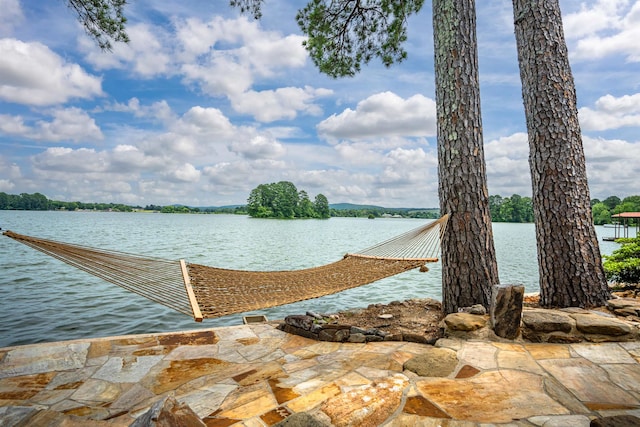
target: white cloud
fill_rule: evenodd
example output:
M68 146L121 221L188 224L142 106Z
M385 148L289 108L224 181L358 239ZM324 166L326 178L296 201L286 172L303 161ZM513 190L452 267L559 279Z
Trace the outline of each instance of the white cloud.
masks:
M128 112L139 118L147 118L164 123L172 121L176 119L175 115L166 100L157 101L148 106L142 105L136 97L130 99L126 104L120 103L108 103L103 107L96 109L96 112L108 111L123 112Z
M188 163L179 166L166 175L169 180L176 182L181 182L190 183L197 182L201 176L201 172L195 168L192 164Z
M392 92L384 92L373 95L357 104L356 110L352 110L348 108L338 115L333 115L317 125L318 132L324 137L338 139L342 138L357 139L379 136L434 136L436 132L436 109L434 101L419 94L405 100Z
M495 194L505 196L511 196L512 194L531 195L531 185L530 170L528 160L529 150L527 133L517 133L509 136L499 138L486 143L484 148L487 173L488 189L490 194Z
M171 53L167 50L171 44L164 39L171 38L161 27L149 25L148 23L127 25L127 33L130 39L129 43L115 43L112 51L102 51L86 36L82 36L79 41L80 48L85 54L85 59L96 68L101 70L112 69L123 69L128 68L136 75L143 78L149 78L171 74L173 68Z
M101 84L101 78L86 73L79 65L69 63L52 51L46 46L37 42L28 43L9 38L0 39L0 95L0 99L5 101L29 105L43 106L63 103L75 98L89 99L103 95Z
M319 115L322 111L320 107L312 102L319 97L330 95L334 92L330 90L324 89L317 89L307 86L305 88L287 87L279 88L274 90L256 91L250 90L231 97L232 105L237 112L248 114L252 114L259 122L271 122L277 120L288 119L290 120L296 118L298 112L304 112L311 115Z
M600 131L625 127L640 127L640 93L632 95L625 95L621 97L615 97L609 94L598 99L595 104L595 108L584 107L579 109L579 116L582 129L585 130Z
M24 122L24 118L21 116L13 116L4 114L0 114L0 132L4 133L8 135L27 135L31 132L29 128Z
M600 0L589 3L581 3L579 11L567 14L563 18L563 24L565 32L567 38L578 38L588 36L612 28L619 27L620 15L628 4L629 0Z
M99 152L91 148L85 148L73 149L65 147L50 147L43 152L38 154L33 157L33 166L41 172L47 171L50 172L61 172L62 174L89 173L93 174L106 171L108 166L107 155L105 152Z
M218 17L206 23L194 18L178 24L176 37L180 45L177 56L181 64L181 69L186 81L198 85L205 94L214 95L236 96L246 91L252 86L256 76L265 77L274 76L280 70L303 67L306 62L307 54L302 45L303 38L297 35L281 36L278 32L263 31L256 22L249 21L244 17L227 21Z
M232 152L238 153L249 159L253 159L276 158L280 157L285 153L285 149L281 143L274 139L263 135L256 135L256 136L247 141L248 140L239 140L232 142L230 148Z
M20 168L17 164L13 163L13 164L8 161L0 154L0 191L5 192L9 192L13 190L16 186L16 182L22 178L22 174Z
M54 141L71 140L77 142L89 140L103 140L103 135L99 128L96 124L94 119L89 116L86 112L77 108L69 108L52 111L53 119L51 122L38 121L39 133L37 139L45 141Z
M55 109L47 113L54 117L52 121L39 120L34 123L30 124L25 123L24 118L20 116L15 116L1 115L0 131L8 135L18 136L34 140L49 142L69 141L80 142L103 140L103 134L93 119L83 110L77 108Z
M0 0L0 10L3 12L0 15L0 36L11 34L14 28L23 23L24 19L24 15L20 6L19 0Z
M16 185L12 182L6 179L0 179L0 191L5 192L10 192L15 186Z
M640 142L632 142L621 140L610 140L585 136L583 140L587 166L587 174L589 181L590 192L592 198L605 198L611 195L617 195L621 197L637 193L637 178L640 174Z
M277 32L263 30L256 21L250 21L245 17L234 19L224 19L218 16L206 22L196 17L183 20L174 19L175 25L169 29L145 24L129 25L128 32L131 41L127 44L120 43L114 46L113 52L101 52L87 36L80 39L81 48L85 51L87 60L98 69L128 69L134 74L143 78L151 78L161 76L176 76L182 78L185 85L199 88L202 93L214 97L228 97L234 109L243 114L250 114L262 122L295 118L299 112L314 115L321 114L321 108L312 101L318 97L330 95L331 91L323 89L287 87L272 90L256 91L251 89L256 79L275 78L281 73L305 66L308 56L302 44L304 38L298 35L283 36Z
M614 55L622 55L630 62L640 62L640 45L637 41L640 37L640 2L634 1L630 9L628 0L601 0L589 5L583 4L579 12L567 15L564 19L565 30L568 39L577 39L577 44L571 52L574 59L591 61Z

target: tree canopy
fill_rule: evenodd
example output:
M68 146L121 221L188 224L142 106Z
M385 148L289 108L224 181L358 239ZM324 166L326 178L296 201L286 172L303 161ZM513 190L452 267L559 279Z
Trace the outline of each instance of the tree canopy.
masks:
M251 217L262 218L278 218L282 219L305 218L330 218L330 211L328 199L322 194L318 194L313 202L309 199L307 192L303 190L299 191L293 183L286 181L281 181L276 183L262 184L252 190L247 201L247 212Z
M512 222L516 223L533 222L533 209L531 197L523 197L517 194L514 194L510 197L506 197L504 198L498 195L493 195L489 197L489 202L492 222Z

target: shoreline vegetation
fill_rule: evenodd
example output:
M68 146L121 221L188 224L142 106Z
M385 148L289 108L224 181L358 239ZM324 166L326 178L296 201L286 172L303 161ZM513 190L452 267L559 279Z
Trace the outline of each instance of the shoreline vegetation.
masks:
M230 214L258 216L249 214L250 204L241 205L194 207L177 204L164 206L151 204L145 206L110 203L81 202L77 201L68 202L49 199L41 193L22 193L18 195L0 192L0 210L73 211L128 212L163 213L214 214ZM346 217L382 218L386 217L435 219L440 216L438 208L388 208L380 206L345 203L331 204L327 203L329 216L300 216L296 217L274 216L276 218L313 218ZM530 197L525 197L515 194L510 197L495 195L490 196L490 209L492 221L522 223L533 222L533 211ZM612 224L611 216L623 212L640 212L640 194L622 198L611 196L603 200L591 199L593 220L596 225ZM307 194L303 191L302 199L313 205L314 202L303 196Z

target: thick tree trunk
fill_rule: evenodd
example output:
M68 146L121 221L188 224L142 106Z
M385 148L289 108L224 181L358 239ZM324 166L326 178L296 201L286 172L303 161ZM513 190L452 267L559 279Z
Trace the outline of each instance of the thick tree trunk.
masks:
M433 0L433 13L438 134L439 182L439 193L441 214L451 214L442 244L442 300L445 313L456 312L459 307L481 304L489 308L492 286L499 283L497 266L491 224L482 136L476 31L475 2L471 0Z
M601 256L591 215L589 190L576 102L575 86L568 59L558 0L513 0L515 29L530 150L530 166L531 170L540 280L541 304L546 307L597 306L603 305L610 295L603 270Z

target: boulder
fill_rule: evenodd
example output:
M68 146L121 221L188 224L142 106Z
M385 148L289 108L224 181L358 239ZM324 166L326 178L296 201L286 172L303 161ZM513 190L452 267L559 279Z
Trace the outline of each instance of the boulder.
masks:
M619 298L607 301L607 307L616 314L640 316L640 300L632 299Z
M466 313L460 312L462 313L452 313L446 316L444 320L445 325L449 330L456 331L474 331L482 328L487 325L487 319L482 316Z
M426 348L424 353L415 356L405 362L403 368L424 377L447 377L454 371L458 363L457 354L455 351L444 348L433 347L431 348Z
M314 317L305 315L290 315L285 317L285 323L292 326L309 331L311 331L314 324Z
M561 332L568 333L572 331L575 322L568 314L560 313L556 311L544 309L531 309L523 311L522 316L522 321L525 327L535 332L549 333L552 332Z
M608 318L592 314L573 314L572 316L576 322L576 328L581 332L587 334L595 334L611 336L620 336L632 333L632 327L625 322L615 319Z

